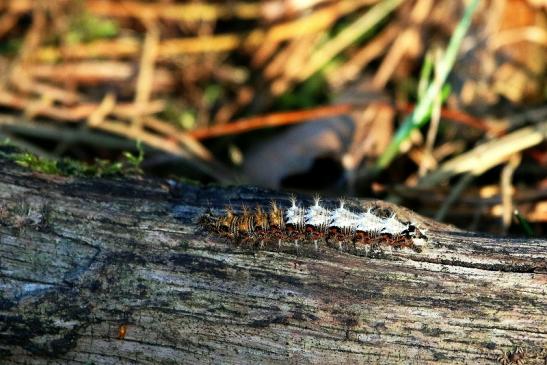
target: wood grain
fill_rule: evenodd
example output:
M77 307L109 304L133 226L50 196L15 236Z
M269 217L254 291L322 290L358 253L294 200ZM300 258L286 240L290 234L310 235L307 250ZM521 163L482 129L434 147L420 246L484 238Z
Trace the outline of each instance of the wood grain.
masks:
M545 364L547 360L547 240L541 239L500 238L477 235L433 222L404 209L381 202L352 201L356 204L375 204L395 210L427 227L428 247L421 253L394 251L378 258L361 257L327 248L313 255L245 249L197 232L196 220L207 208L218 209L227 204L267 204L270 199L289 201L285 194L247 187L200 186L172 181L129 178L106 179L62 177L33 173L4 158L0 159L0 363L5 364L79 364L221 364L430 364L499 364L501 354L525 348L524 364Z

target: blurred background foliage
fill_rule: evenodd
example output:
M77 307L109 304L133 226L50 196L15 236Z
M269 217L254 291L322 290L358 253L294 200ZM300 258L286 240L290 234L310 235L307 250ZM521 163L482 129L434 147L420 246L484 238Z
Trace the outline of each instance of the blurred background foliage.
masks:
M328 196L353 195L389 199L426 215L470 229L504 233L544 235L547 221L547 135L546 74L547 21L545 0L300 0L230 1L60 0L54 1L0 0L0 139L27 152L16 155L19 163L43 172L95 176L130 173L231 184L255 184L271 188L318 192Z

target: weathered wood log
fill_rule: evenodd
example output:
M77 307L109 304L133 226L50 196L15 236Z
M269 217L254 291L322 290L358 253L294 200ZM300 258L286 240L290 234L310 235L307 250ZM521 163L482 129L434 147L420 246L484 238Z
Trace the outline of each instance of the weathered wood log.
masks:
M148 364L245 363L341 364L441 363L452 364L517 363L522 357L527 365L547 363L547 240L537 239L517 239L486 237L433 222L411 212L379 202L371 203L391 207L427 228L428 242L423 252L394 251L378 258L361 257L326 247L316 255L246 249L197 232L196 220L208 207L221 208L227 203L267 204L272 198L284 201L287 195L253 188L206 186L147 179L117 178L110 179L61 177L32 172L2 158L0 162L0 364L84 363L105 364L142 363Z

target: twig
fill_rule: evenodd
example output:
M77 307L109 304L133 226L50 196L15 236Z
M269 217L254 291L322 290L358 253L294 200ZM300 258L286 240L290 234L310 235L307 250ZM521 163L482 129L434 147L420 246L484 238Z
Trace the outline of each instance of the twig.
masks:
M241 119L224 125L216 125L204 128L192 130L188 133L196 139L205 139L248 132L252 130L315 121L319 118L333 117L348 114L357 109L362 109L366 105L346 104L336 104L336 105L320 107L307 110L275 113L263 116L253 117ZM474 117L456 110L446 109L441 109L441 116L462 124L485 131L489 131L488 127L482 119ZM375 101L369 104L374 104L379 107L393 109L407 113L412 112L413 108L412 104L402 103L394 107L389 103L381 101Z
M275 113L264 116L254 117L243 119L233 123L200 129L189 132L189 135L197 139L202 139L234 134L243 133L251 130L276 126L280 126L320 118L332 117L347 114L352 110L353 106L349 104L341 104L337 105L315 108L310 110L296 111L291 112Z

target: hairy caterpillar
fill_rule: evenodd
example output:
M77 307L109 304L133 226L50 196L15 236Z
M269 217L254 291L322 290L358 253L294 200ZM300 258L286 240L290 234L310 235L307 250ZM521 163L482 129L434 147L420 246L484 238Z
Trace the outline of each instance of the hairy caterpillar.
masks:
M340 250L372 250L384 247L390 247L398 249L408 248L418 252L422 251L418 242L422 242L427 239L414 223L401 221L394 212L386 212L370 208L361 212L355 212L346 208L344 201L340 200L339 205L333 209L328 209L322 205L320 199L316 197L313 205L305 208L298 203L295 198L291 198L291 205L283 210L274 200L268 210L258 206L253 210L243 207L240 214L228 207L224 215L217 216L210 214L202 216L199 223L202 228L219 236L227 238L236 244L264 248L275 247L279 248L288 244L296 247L310 245L316 249L325 244Z

